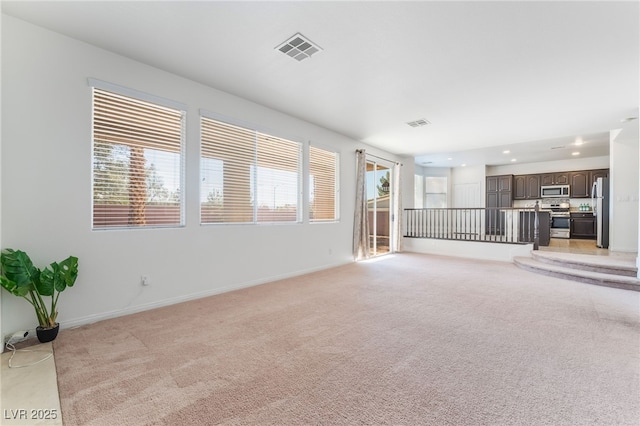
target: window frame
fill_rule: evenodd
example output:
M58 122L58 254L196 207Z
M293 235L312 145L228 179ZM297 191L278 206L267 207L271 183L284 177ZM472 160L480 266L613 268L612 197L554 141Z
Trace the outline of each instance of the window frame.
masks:
M423 175L424 189L424 208L447 208L449 204L449 177L445 176L429 175ZM430 179L440 179L444 180L444 192L429 192L428 183ZM439 196L445 200L439 200L445 202L440 204L444 204L444 207L433 207L428 205L433 196Z
M186 130L187 108L185 104L132 89L95 79L89 77L88 84L91 90L91 200L91 231L128 230L133 230L159 228L182 228L186 226L185 201L186 165ZM174 168L172 175L177 181L177 186L174 195L179 197L177 209L178 213L178 220L165 223L153 223L160 220L160 215L147 215L146 207L151 206L148 197L144 202L145 210L144 215L145 223L147 219L152 220L151 224L120 223L113 225L97 223L95 190L96 184L96 170L95 166L98 159L96 149L96 90L106 94L106 96L121 97L131 99L132 103L141 102L152 108L161 108L173 110L173 115L180 115L179 123L174 123L175 127L179 128L179 147L176 151L178 158L177 175ZM126 143L119 144L112 141L104 143L114 147L127 146ZM144 141L133 145L143 149L144 155ZM145 172L145 188L149 183L149 178ZM172 203L166 203L167 207ZM156 149L152 151L162 151ZM149 195L145 192L145 197ZM124 205L131 206L126 203Z
M340 222L340 167L341 163L340 152L333 148L320 144L309 142L308 147L308 169L306 174L308 181L307 215L310 224L335 223ZM312 202L311 198L312 186L312 166L311 164L312 148L330 153L335 156L334 169L334 188L333 192L334 216L330 219L312 219Z
M300 138L287 136L281 132L277 132L251 123L201 109L199 114L200 142L199 158L200 168L199 202L200 226L251 225L294 225L303 223L304 207L303 196L304 178L304 145ZM236 127L244 131L253 132L254 136L254 147L255 155L253 161L250 165L251 169L250 176L252 210L252 220L236 221L203 221L203 150L204 146L203 133L203 120L210 120L224 125ZM295 220L260 220L260 206L258 200L260 196L259 191L260 182L259 171L261 158L258 153L260 140L270 138L278 139L296 145L297 155L296 162Z

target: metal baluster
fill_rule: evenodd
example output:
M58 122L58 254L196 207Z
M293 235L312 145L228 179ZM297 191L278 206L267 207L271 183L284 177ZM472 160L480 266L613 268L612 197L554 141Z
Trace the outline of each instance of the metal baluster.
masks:
M536 200L536 205L533 210L534 219L533 220L533 249L537 251L540 246L540 228L539 230L540 222L540 218L538 217L538 213L540 210L540 205L538 204L538 200Z

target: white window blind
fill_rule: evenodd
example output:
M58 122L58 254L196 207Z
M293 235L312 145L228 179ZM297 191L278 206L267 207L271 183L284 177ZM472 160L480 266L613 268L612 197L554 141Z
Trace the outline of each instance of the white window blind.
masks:
M169 226L184 226L183 197L181 192L184 180L184 161L183 148L185 111L164 106L94 87L93 92L93 229Z
M310 145L309 152L310 214L310 222L334 221L338 219L338 154L334 152L329 151Z
M201 118L201 223L255 223L278 222L300 222L301 143L295 142L258 132L254 130L226 123L206 117Z

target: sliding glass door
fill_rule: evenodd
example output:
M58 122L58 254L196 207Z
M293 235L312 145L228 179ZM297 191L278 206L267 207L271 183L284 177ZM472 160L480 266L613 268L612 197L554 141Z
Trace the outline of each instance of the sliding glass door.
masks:
M392 213L392 190L393 186L391 183L391 165L387 165L371 160L367 160L367 189L368 209L369 227L370 231L369 240L370 255L375 256L391 252L392 225L391 227Z

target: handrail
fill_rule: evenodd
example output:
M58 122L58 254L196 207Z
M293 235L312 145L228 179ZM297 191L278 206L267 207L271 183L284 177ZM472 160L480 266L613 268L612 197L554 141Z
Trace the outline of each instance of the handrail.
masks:
M428 238L437 239L492 242L516 244L534 244L534 251L539 249L539 206L537 202L535 207L519 208L499 208L404 208L404 237L411 238Z

